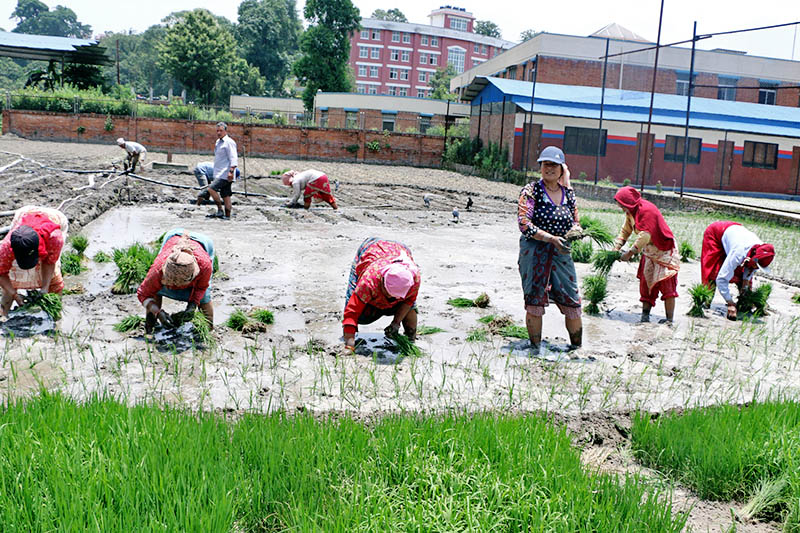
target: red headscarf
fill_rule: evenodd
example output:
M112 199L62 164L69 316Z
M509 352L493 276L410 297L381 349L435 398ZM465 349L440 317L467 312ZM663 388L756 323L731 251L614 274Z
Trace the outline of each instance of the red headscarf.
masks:
M652 203L642 198L638 190L628 185L619 189L614 198L623 207L629 212L634 219L634 224L637 231L644 231L650 234L652 243L659 249L664 251L672 249L675 245L674 236L658 208Z
M756 262L762 267L766 268L771 263L774 258L775 253L773 244L764 243L766 244L755 245L751 248L748 254L748 259L745 264L749 268L753 269L757 268Z

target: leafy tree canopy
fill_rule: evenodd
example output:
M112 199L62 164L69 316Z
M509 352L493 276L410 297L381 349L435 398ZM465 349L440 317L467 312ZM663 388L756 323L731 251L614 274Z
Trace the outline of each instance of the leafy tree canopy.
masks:
M501 38L501 32L499 26L493 22L486 20L480 20L475 22L474 31L475 33L491 37L497 38Z
M397 8L392 8L388 10L377 9L372 12L371 18L375 19L391 21L398 22L408 22L406 16Z
M12 13L12 18L16 18L18 22L16 27L12 31L18 33L59 36L64 37L87 38L91 37L91 25L80 24L75 13L72 9L60 5L51 10L42 2L38 0L18 0L17 6Z
M528 29L521 32L520 37L520 42L524 42L531 39L536 35L536 31L532 29Z
M450 63L446 67L437 69L431 77L429 85L433 90L431 91L430 98L435 99L455 101L457 98L457 94L450 92L450 81L456 74L455 68Z

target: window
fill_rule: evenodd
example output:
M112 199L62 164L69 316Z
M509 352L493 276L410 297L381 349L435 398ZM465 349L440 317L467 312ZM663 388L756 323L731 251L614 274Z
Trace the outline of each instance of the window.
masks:
M362 29L360 35L362 40L363 39L369 39L369 35L370 33L368 29Z
M371 58L374 59L380 59L380 48L373 48L375 47L371 48Z
M498 54L498 50L499 49L495 48L493 50L493 57L496 57Z
M411 41L411 37L409 33L404 33L403 36L403 43L410 43Z
M358 68L358 76L366 77L367 75L367 66L363 65L359 65Z
M400 32L396 31L393 31L391 41L394 42L400 42Z
M373 95L378 94L378 90L377 86L373 85L370 85L368 88L368 94Z
M426 35L422 35L421 38L421 45L427 46L428 44L428 36Z
M664 158L665 161L682 162L684 157L684 150L685 142L684 137L678 136L666 135ZM699 164L701 155L701 138L689 137L689 150L687 159L687 163L692 164Z
M418 74L418 81L421 82L427 82L427 72L421 71Z
M468 20L463 18L457 17L450 17L450 28L454 30L461 31L467 31Z
M759 92L758 103L762 104L771 105L775 105L776 101L776 96L777 92L776 90L777 84L768 82L760 82L760 87Z
M434 54L430 56L430 64L433 65L437 65L438 63L438 56Z
M569 127L565 127L564 136L564 153L580 155L596 155L598 148L598 139L600 142L600 155L605 157L606 151L607 129L600 130L591 128Z
M736 101L736 92L737 78L723 77L721 75L718 79L718 86L717 99L723 100Z
M382 129L386 131L394 131L395 121L395 114L382 113Z
M505 78L514 80L516 79L517 67L515 66L511 66L513 67L508 67Z
M431 125L431 119L430 117L426 117L420 116L419 121L419 129L420 133L425 134L430 127ZM422 92L424 91L419 91Z
M747 167L773 169L777 169L777 163L778 145L776 144L759 142L745 141L742 159L742 166Z
M371 33L371 38L374 40L380 40L381 38L381 30L377 29L373 29Z
M358 126L358 111L346 111L345 127L349 129L356 129Z
M465 50L458 48L450 48L448 51L448 58L447 60L448 64L452 65L457 73L464 73L465 57Z
M394 68L390 68L389 78L394 80L398 79L398 70Z
M421 53L419 59L420 64L427 64L428 62L428 54L425 53Z
M397 96L407 96L407 88L403 87L398 87L397 90Z
M396 94L396 88L393 86L389 86L387 89L387 93L385 94L395 96Z
M401 56L401 61L404 62L409 62L410 58L410 52L408 51L402 51Z
M369 49L366 47L359 47L359 57L362 58L367 58L369 54Z
M434 47L438 47L438 37L434 36L432 36L431 39L431 46Z
M328 126L328 111L323 109L320 113L320 127L324 127L323 128Z
M479 54L480 45L477 43L475 43L473 48L473 52L477 54L478 52Z
M357 93L361 94L365 94L366 92L366 86L362 84L357 84Z
M370 66L369 71L369 77L372 78L378 78L379 76L379 67L375 66Z
M392 49L390 55L391 61L399 61L399 56L400 54L398 50Z
M676 82L676 95L689 96L689 73L684 73L678 72Z
M409 78L409 70L405 69L403 69L399 71L401 81L402 80L408 80Z
M481 48L481 54L487 54L487 49L486 45L482 45Z
M417 98L424 98L425 96L425 91L423 90L417 90Z

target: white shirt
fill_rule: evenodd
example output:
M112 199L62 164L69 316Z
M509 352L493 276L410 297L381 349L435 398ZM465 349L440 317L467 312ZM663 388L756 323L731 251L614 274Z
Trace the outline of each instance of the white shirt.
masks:
M307 185L325 174L324 172L312 169L308 169L293 176L292 181L293 195L289 203L297 203L299 200L302 193Z
M128 153L132 155L136 153L144 155L147 152L146 148L142 145L136 142L130 141L125 141L124 148Z
M753 233L741 225L733 225L726 229L722 236L722 245L726 253L726 258L721 267L716 280L716 286L720 293L727 302L732 300L729 287L730 281L734 277L734 272L745 260L750 249L755 245L764 243ZM743 270L743 281L747 281L752 278L754 270L746 267Z
M213 175L214 179L227 179L229 171L234 167L238 167L237 144L227 135L217 140L215 145ZM234 180L236 179L234 173Z

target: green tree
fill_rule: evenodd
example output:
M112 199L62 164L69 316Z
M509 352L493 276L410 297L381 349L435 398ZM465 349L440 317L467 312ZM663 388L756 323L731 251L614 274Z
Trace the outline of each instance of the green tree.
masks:
M267 82L256 67L251 65L244 59L240 57L235 57L224 75L220 78L215 87L212 100L218 103L229 103L231 94L246 94L256 96L260 96L265 94Z
M302 55L294 66L294 71L300 81L306 87L302 97L307 111L312 109L315 96L318 90L340 92L348 92L352 88L347 78L347 67L350 49L350 34L360 28L360 18L359 11L350 0L307 0L304 10L305 19L312 25L302 34L300 46Z
M524 42L531 39L536 35L536 31L532 29L528 29L521 32L520 37L520 42Z
M393 8L388 10L378 9L374 10L370 18L381 20L391 21L398 22L408 22L406 16L397 8Z
M444 68L440 68L435 71L429 82L429 86L433 89L430 94L429 98L435 99L455 101L457 98L457 94L450 92L450 81L456 74L455 68L450 63Z
M11 31L19 33L82 38L87 38L91 36L91 26L82 24L77 19L75 12L71 9L60 5L51 10L42 2L38 0L18 0L17 6L12 13L11 17L18 20L17 26Z
M26 69L10 58L4 57L0 57L0 89L14 90L15 89L21 89L26 81L27 74Z
M501 37L501 32L499 26L493 22L486 20L480 20L475 22L474 33L483 35L500 39Z
M207 103L209 103L217 82L228 73L235 56L235 43L230 33L222 28L209 12L203 9L196 9L169 25L162 42L157 45L158 53L158 65Z
M265 79L266 85L258 94L282 95L283 85L291 70L291 64L298 51L299 34L303 29L297 13L295 0L244 0L238 7L238 24L235 30L235 34L244 59L256 68Z

